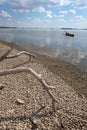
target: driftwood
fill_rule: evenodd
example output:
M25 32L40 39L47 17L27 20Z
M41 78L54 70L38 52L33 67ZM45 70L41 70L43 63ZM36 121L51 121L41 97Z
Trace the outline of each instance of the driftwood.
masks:
M7 59L12 58L14 58L20 56L21 54L25 54L29 56L30 56L30 60L32 56L33 58L37 57L33 54L26 51L22 51L18 53L13 55L7 55L6 57Z
M44 88L47 92L50 97L51 97L52 101L53 109L55 109L54 103L57 102L58 104L58 101L57 101L49 90L49 88L55 88L53 86L49 86L44 79L43 79L41 74L36 73L33 69L25 67L17 67L12 69L2 70L0 72L0 76L2 76L12 74L24 72L29 72L40 81ZM9 55L7 55L11 52L12 48L8 50L5 54L0 57L0 60L4 59L8 59L17 57L23 54L25 54L29 56L30 56L30 61L32 56L34 59L36 56L35 55L25 51L18 52L17 54Z
M29 72L41 82L44 87L44 88L52 99L53 107L54 105L54 103L57 102L58 104L58 102L54 97L49 90L49 88L55 88L53 86L49 86L46 82L42 77L41 74L36 73L33 69L25 67L19 67L17 68L12 69L2 70L0 72L0 76L2 76L12 74L24 72Z
M37 57L33 54L26 51L22 51L16 54L12 55L8 55L12 50L14 48L12 48L8 49L1 57L0 55L0 61L6 59L14 58L19 56L23 54L25 54L29 56L30 56L30 61L32 56L34 58Z
M0 61L5 59L9 53L10 53L13 48L8 49L1 57L0 55Z
M31 72L42 84L48 88L55 88L52 86L50 86L46 83L44 79L43 80L41 74L36 73L33 69L25 67L18 67L13 69L1 70L0 72L0 76L2 76L12 74L24 72Z

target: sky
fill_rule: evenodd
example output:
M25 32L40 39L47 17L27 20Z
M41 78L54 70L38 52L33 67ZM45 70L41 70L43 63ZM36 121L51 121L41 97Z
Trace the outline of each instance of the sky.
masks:
M9 26L22 27L27 28L25 27L34 28L87 28L87 0L0 0L0 26Z

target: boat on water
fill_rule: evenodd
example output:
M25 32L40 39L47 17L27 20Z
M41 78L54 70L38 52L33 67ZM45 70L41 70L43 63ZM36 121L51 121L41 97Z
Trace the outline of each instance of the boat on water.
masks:
M70 34L72 33L65 32L66 37L67 36L74 37L74 34Z

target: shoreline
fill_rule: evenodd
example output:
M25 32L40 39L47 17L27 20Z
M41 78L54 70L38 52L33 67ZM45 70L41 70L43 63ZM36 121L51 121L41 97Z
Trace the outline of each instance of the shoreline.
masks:
M57 76L61 77L64 81L74 88L74 89L76 92L80 97L85 96L87 99L87 92L86 94L87 90L87 72L85 72L80 69L74 65L71 64L62 60L55 59L51 58L48 56L35 53L34 54L36 55L37 61L38 62L44 65L45 66ZM0 44L4 44L8 46L10 46L18 50L19 51L23 50L23 48L18 45L17 44L3 41L0 41ZM31 52L32 54L32 51Z

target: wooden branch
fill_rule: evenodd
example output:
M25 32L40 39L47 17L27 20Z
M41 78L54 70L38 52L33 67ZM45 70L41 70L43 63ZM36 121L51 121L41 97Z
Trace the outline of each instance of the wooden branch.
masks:
M8 49L0 58L0 61L5 59L9 53L10 53L13 48Z
M51 86L51 87L48 85L42 77L41 74L36 73L33 69L25 67L19 67L17 68L12 69L2 70L0 72L0 76L2 76L12 74L24 72L29 72L41 82L44 87L44 88L52 99L53 102L57 102L58 104L58 102L54 97L49 90L49 88L55 88Z
M25 54L30 56L31 59L31 57L35 58L36 56L35 55L25 51L23 51L16 54L7 56L5 57L7 58L14 58L20 56L21 54Z

